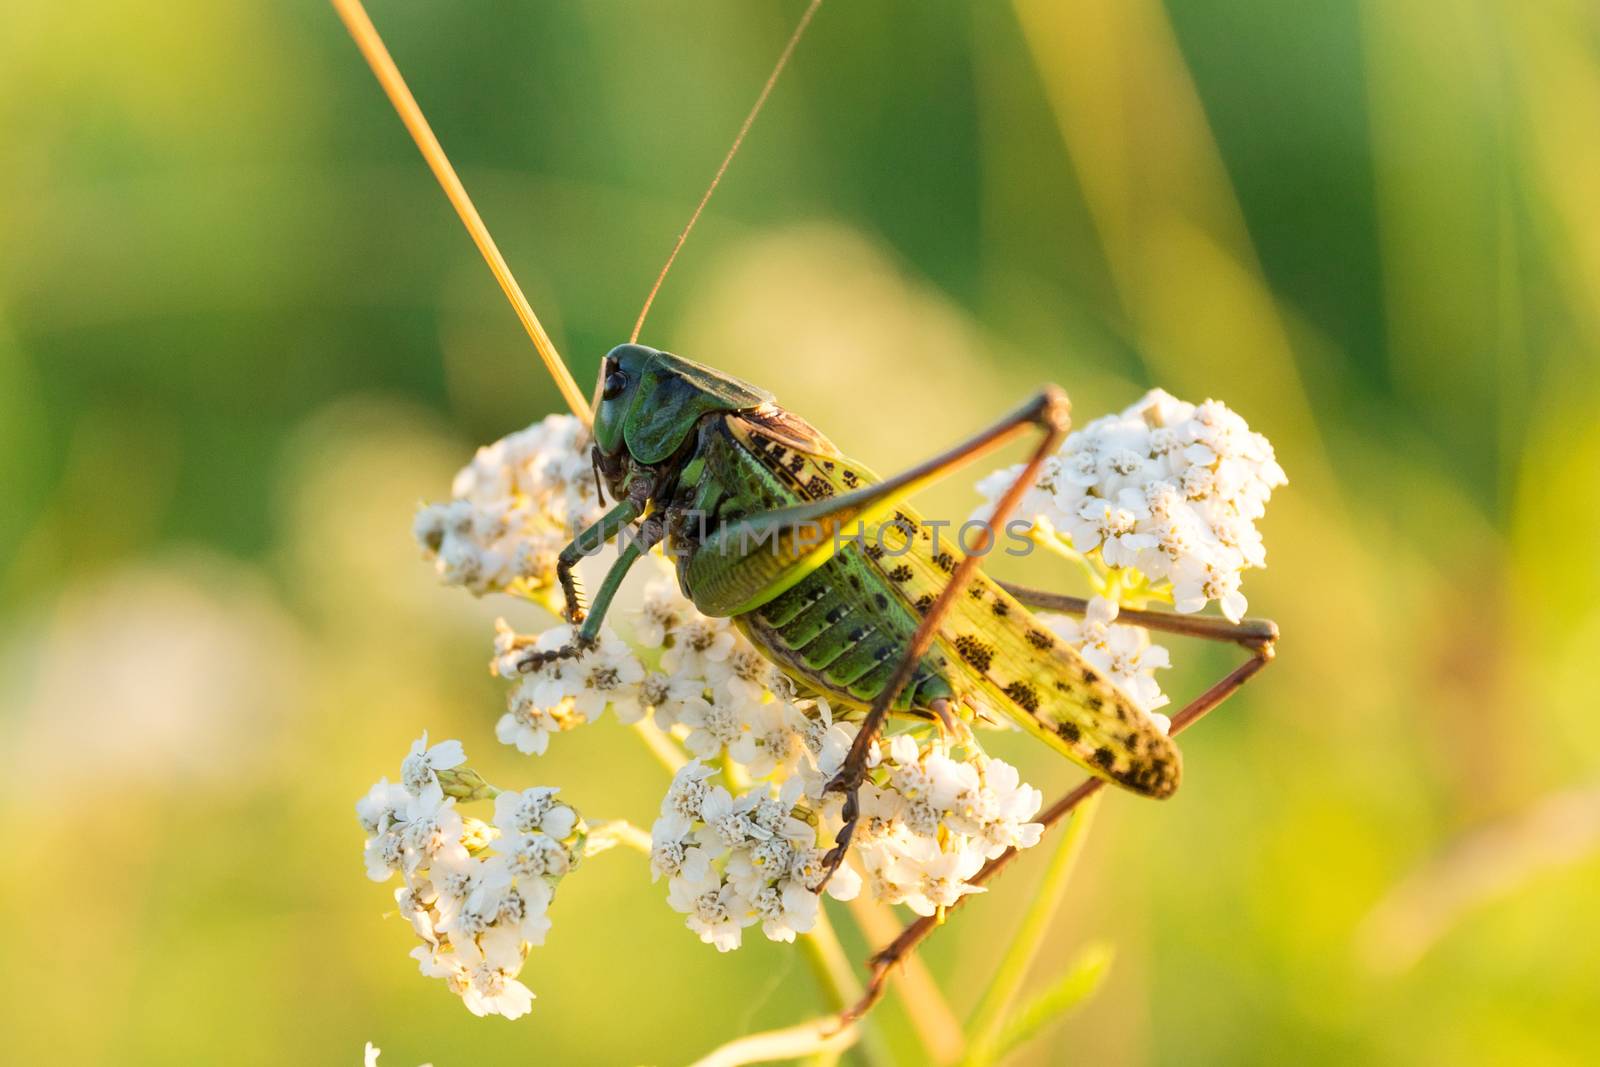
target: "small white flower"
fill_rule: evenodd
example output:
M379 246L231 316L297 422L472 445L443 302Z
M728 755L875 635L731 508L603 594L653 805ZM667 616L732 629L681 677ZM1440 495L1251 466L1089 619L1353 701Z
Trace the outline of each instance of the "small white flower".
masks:
M438 802L431 801L426 795L413 799L401 837L404 845L403 870L408 875L421 868L427 868L441 858L463 856L467 853L461 841L465 825L452 797Z
M789 880L779 884L762 888L751 899L751 907L760 919L764 935L773 941L792 942L797 934L810 931L816 924L820 908L820 898L802 885Z
M1174 571L1173 595L1176 611L1187 613L1199 611L1211 600L1218 601L1223 613L1230 621L1239 622L1247 609L1247 600L1239 590L1240 574L1229 562L1210 559L1189 559L1178 564Z
M675 580L665 578L653 581L646 587L642 607L635 613L634 634L638 644L647 649L661 648L669 637L686 621L697 614L692 605L679 591Z
M681 877L696 881L711 877L711 854L693 842L690 820L679 815L662 815L653 826L651 859L652 881L657 880L664 875L670 878Z
M673 633L673 645L664 652L661 661L663 669L678 676L706 677L713 664L722 664L734 649L735 639L727 621L699 616L686 622Z
M483 1016L497 1014L509 1019L516 1019L529 1012L535 997L531 990L517 979L526 954L510 940L498 938L485 938L486 944L481 947L473 940L466 941L457 948L457 955L468 979L468 986L462 993L463 1002L474 1015Z
M918 915L931 916L941 909L951 907L961 896L985 890L966 881L982 867L983 855L969 851L941 852L936 843L927 839L916 839L889 863L889 873L900 885L908 887L901 901Z
M505 858L508 868L518 879L562 878L570 871L572 864L571 853L558 841L541 831L502 839L495 846Z
M1170 701L1161 691L1153 672L1170 666L1169 650L1151 642L1148 631L1140 627L1115 624L1118 612L1116 603L1104 597L1092 598L1083 621L1062 616L1040 615L1041 620L1064 639L1078 649L1089 663L1102 672L1137 705L1148 712Z
M807 794L815 800L823 799L823 790L828 782L842 769L859 731L859 723L843 723L835 722L828 726L822 733L813 762L812 773L806 773L807 769L802 764L802 771L807 781ZM869 746L867 764L869 768L878 766L882 757L882 743L875 739Z
M557 840L563 840L572 834L577 820L576 811L555 799L560 789L542 787L528 789L518 792L503 792L495 798L495 825L505 835L524 834L542 832Z
M429 944L438 945L438 936L434 927L435 913L431 906L437 899L437 892L427 880L421 880L396 889L395 894L397 908L402 917L411 923L418 937Z
M558 721L546 711L533 704L531 700L520 699L518 694L513 693L509 709L496 723L496 737L502 743L512 745L525 755L543 755L547 749L550 735L560 729Z
M715 773L715 768L708 766L697 760L691 760L677 770L662 803L661 812L662 816L676 816L687 821L699 819L702 808L712 788L705 780Z
M447 740L429 748L427 734L425 730L420 739L413 743L409 753L402 765L402 783L406 791L414 797L429 796L436 792L442 797L442 788L439 784L436 772L460 766L466 758L460 741Z
M1067 528L1074 547L1081 552L1088 553L1098 548L1107 565L1113 567L1131 566L1135 563L1140 551L1155 547L1158 542L1152 535L1138 532L1138 524L1148 513L1141 494L1128 489L1114 501L1098 497L1084 499L1079 506L1075 519Z
M721 953L740 948L743 927L753 924L755 917L749 902L742 897L733 886L722 882L716 875L699 879L675 878L669 882L668 905L687 916L686 923L705 943L715 945Z
M791 865L789 876L791 881L805 887L813 886L822 877L822 861L826 853L826 849L812 847L796 850ZM862 878L849 864L843 864L836 870L825 887L826 894L837 900L846 901L854 899L862 889Z
M794 724L797 717L803 720L805 716L792 713L793 706L785 702L773 701L749 707L746 722L747 728L729 748L730 757L743 765L753 778L762 778L781 770L788 771L804 751L802 737Z
M478 887L481 873L485 866L482 862L461 856L443 858L431 868L429 875L435 894L434 906L438 913L437 925L451 921Z
M404 847L400 834L393 831L386 831L367 840L364 853L367 876L372 880L379 883L387 881L398 871L402 869L404 858Z
M697 839L702 846L712 850L721 851L739 847L754 839L771 835L755 825L749 814L750 805L742 797L738 803L727 790L719 786L709 789L703 801L699 813L704 825L697 833Z
M747 642L737 639L725 659L707 663L705 679L714 689L723 694L734 704L758 704L766 697L774 671L771 662Z
M356 803L357 815L363 829L369 834L376 834L396 821L403 821L411 797L404 787L396 783L390 783L386 777L371 787L368 793Z
M701 700L706 686L702 679L683 677L652 671L639 684L637 704L642 714L647 711L651 713L657 726L666 731L680 721L683 710L689 702ZM619 718L626 724L631 722L619 711Z
M577 667L569 663L548 665L524 677L508 691L507 711L496 723L496 737L504 744L512 745L525 754L542 755L548 748L550 735L574 729L588 722L590 716L578 708L576 698L568 693L583 691L583 683ZM547 633L539 641L544 644Z
M619 717L627 721L636 721L643 715L639 705L639 684L645 676L644 668L626 645L608 631L602 631L599 647L579 658L572 672L576 689L573 695L575 709L589 719L599 716L608 705L619 708Z
M713 758L726 746L730 746L739 741L751 727L747 714L749 706L725 693L718 693L710 703L696 697L685 701L679 713L679 722L690 730L683 742L690 752L701 758Z

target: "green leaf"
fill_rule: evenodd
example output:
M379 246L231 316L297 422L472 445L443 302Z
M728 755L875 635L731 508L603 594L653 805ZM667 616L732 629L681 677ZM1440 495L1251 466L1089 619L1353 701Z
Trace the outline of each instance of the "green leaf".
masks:
M963 1067L982 1067L999 1059L1000 1041L1006 1021L1012 1016L1012 1004L1022 987L1025 977L1039 953L1081 852L1100 800L1100 794L1093 794L1077 809L1033 895L1033 899L979 1005L969 1029L971 1043Z
M998 1038L994 1059L998 1061L1038 1035L1047 1027L1065 1017L1096 992L1108 971L1114 955L1112 947L1103 943L1092 943L1083 950L1068 970L1043 991L1025 1004L1010 1018Z

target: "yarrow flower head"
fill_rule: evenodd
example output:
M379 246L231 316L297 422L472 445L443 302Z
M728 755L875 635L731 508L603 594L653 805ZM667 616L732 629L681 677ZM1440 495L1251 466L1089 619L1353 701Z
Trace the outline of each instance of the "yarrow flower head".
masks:
M1214 600L1231 621L1242 619L1248 603L1239 589L1242 571L1265 565L1265 551L1254 522L1262 517L1273 490L1288 482L1269 442L1220 401L1186 404L1157 388L1120 413L1099 418L1069 436L1025 496L1018 514L1034 522L1037 536L1056 540L1103 572L1102 586L1135 590L1135 596L1170 600L1179 612L1196 612ZM976 513L984 517L1023 469L1020 465L991 474L977 486L987 503Z
M902 903L921 915L934 915L967 894L982 891L969 881L983 865L1010 848L1030 848L1039 841L1044 826L1032 820L1042 806L1042 793L1023 782L1013 766L983 754L974 744L964 760L953 758L937 736L920 745L914 734L904 733L889 740L861 792L862 820L856 831L857 851L867 875L867 887L879 899L892 904ZM824 806L837 802L824 797Z
M641 687L647 674L636 654L610 630L602 628L597 646L575 657L541 662L534 655L563 647L571 642L576 634L571 626L557 626L534 638L518 634L503 619L498 621L491 671L515 683L507 695L507 710L496 725L497 738L526 754L544 754L552 734L576 728L600 716L608 708L613 709L621 721L632 723L644 716Z
M465 755L459 742L449 741L429 748L425 734L405 759L400 786L381 779L356 805L357 816L366 835L365 864L370 879L385 883L399 873L403 883L394 893L398 910L421 942L411 953L424 975L443 979L474 1014L517 1017L529 1011L534 995L518 978L531 948L542 944L551 924L547 914L557 884L576 867L584 852L587 829L578 813L547 787L508 793L496 790L464 766ZM456 800L483 800L495 798L493 824L460 814ZM457 789L446 797L441 774Z
M413 532L445 583L462 586L475 594L506 591L542 599L554 586L556 557L575 531L595 521L603 511L592 468L587 430L574 416L554 415L479 450L471 462L455 476L450 503L425 506L416 514Z
M503 620L498 621L491 671L513 683L496 730L499 739L526 754L544 754L551 736L596 720L609 708L623 724L634 724L649 715L662 730L681 726L690 752L709 758L727 748L758 777L795 766L799 753L793 726L803 717L794 703L795 686L727 620L704 616L666 577L648 584L641 609L622 612L631 621L632 644L603 626L597 647L566 659L542 660L536 655L570 645L576 631L563 624L534 635L519 634ZM653 554L648 565L668 569L665 559Z
M816 925L821 897L811 889L824 851L818 847L814 815L802 805L803 782L793 777L781 787L763 783L737 796L710 780L716 772L697 760L684 765L674 777L652 831L652 869L656 877L668 877L668 904L686 916L686 925L705 942L727 952L740 946L744 929L759 924L768 939L787 942ZM860 882L852 870L842 869L828 885L827 892L839 900L851 899L859 890Z

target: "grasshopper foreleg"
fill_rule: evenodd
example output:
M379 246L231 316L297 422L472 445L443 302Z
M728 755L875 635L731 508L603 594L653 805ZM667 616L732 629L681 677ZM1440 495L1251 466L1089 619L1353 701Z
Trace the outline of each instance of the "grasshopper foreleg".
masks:
M624 531L642 512L643 506L632 498L622 501L593 525L578 533L558 556L557 577L564 596L563 616L570 624L581 627L569 642L556 649L529 652L517 663L521 673L529 673L555 661L575 658L597 646L600 629L610 605L631 566L664 536L664 526L658 518L647 519L621 549L617 560L607 573L589 610L584 612L573 571L578 561Z
M870 748L882 728L889 709L913 675L919 662L932 644L945 614L965 589L995 537L995 527L1003 528L1029 486L1035 482L1046 459L1058 448L1069 427L1069 408L1066 396L1058 387L1048 386L1029 403L979 435L923 466L943 471L975 457L1032 425L1043 429L1045 433L1014 482L1002 496L968 555L957 566L943 591L923 617L889 681L876 697L837 775L828 783L827 791L845 793L841 826L834 845L822 860L822 876L813 890L820 891L844 860L859 816L859 789L864 779Z
M574 569L581 559L597 551L641 515L644 507L631 498L617 504L592 525L579 531L557 556L556 577L563 596L563 617L569 624L577 625L583 622L586 614L583 607Z

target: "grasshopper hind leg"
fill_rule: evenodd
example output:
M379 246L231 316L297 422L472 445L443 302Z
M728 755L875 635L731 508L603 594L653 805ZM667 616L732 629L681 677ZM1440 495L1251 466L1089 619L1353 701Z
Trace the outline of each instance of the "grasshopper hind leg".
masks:
M859 817L859 788L865 776L871 744L878 737L891 706L909 683L920 660L930 648L949 609L964 592L995 537L994 533L1013 515L1025 492L1037 479L1045 461L1063 441L1069 427L1069 407L1066 395L1058 387L1048 386L1031 401L984 432L926 465L941 472L984 453L988 448L1032 426L1044 430L1042 437L1011 485L996 504L988 522L970 553L956 566L941 594L925 613L889 681L874 699L841 769L827 787L827 791L845 793L841 826L834 844L822 861L822 874L812 891L821 891L844 860ZM949 692L938 694L945 699L948 714Z

